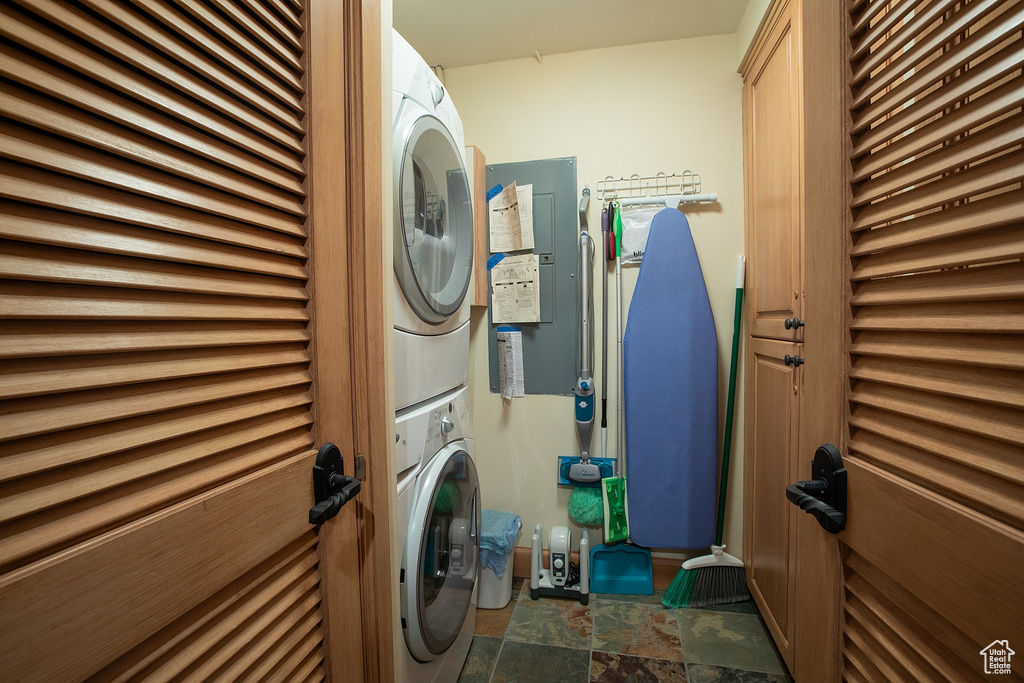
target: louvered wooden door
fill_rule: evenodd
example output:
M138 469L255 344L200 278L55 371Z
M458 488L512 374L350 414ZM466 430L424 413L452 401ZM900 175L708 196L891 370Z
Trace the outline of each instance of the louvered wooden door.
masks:
M341 112L342 94L309 88L309 13L301 0L201 3L26 0L0 8L0 368L0 679L9 680L315 680L325 675L324 612L349 615L350 623L328 623L338 641L351 640L345 668L334 668L361 678L359 588L353 504L330 524L348 529L350 563L330 561L306 515L312 500L311 467L320 439L339 442L351 474L352 424L315 422L314 393L329 385L347 397L349 373L317 378L311 294L334 297L339 322L317 321L347 331L345 288L320 289L310 275L312 264L345 270L344 252L327 253L316 232L341 231L341 215L312 222L311 186L345 179L309 175L310 102L321 96ZM343 159L343 125L317 128L313 133ZM341 43L341 22L320 22L320 42ZM329 611L323 605L322 578L330 573L335 586ZM323 194L342 196L341 182Z
M833 652L836 678L853 681L986 681L984 648L1000 640L1024 654L1024 269L1024 150L1024 74L1024 3L1008 0L865 2L847 2L844 88L848 174L847 228L849 232L848 325L847 439L843 449L850 482L847 529L833 539L837 567L819 566L818 572L838 574L835 649L827 638L819 655ZM1017 654L1003 680L1021 680L1024 655ZM828 594L816 596L827 606Z

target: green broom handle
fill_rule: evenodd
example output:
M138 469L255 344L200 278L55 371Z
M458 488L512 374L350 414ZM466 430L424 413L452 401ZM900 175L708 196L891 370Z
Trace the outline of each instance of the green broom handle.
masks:
M721 547L724 533L724 521L731 451L736 377L737 372L743 292L742 279L739 278L735 299L734 326L731 357L729 386L725 427L720 488L718 502L716 534L716 545Z

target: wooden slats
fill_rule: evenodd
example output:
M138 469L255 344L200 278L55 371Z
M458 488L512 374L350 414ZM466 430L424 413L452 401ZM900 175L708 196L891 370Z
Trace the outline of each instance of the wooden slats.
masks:
M244 325L218 322L198 323L174 323L170 322L150 323L99 323L79 321L4 321L0 329L0 359L29 358L55 355L68 356L88 354L211 348L265 344L308 344L311 333L300 324L252 323Z
M239 577L204 603L104 669L99 675L99 679L119 683L139 679L146 670L151 678L156 670L174 670L170 663L178 660L179 652L191 650L210 631L232 623L232 616L245 607L245 603L250 599L265 602L263 595L279 593L316 566L316 535L310 531L289 544L245 575Z
M250 299L235 297L219 297L140 290L121 290L111 289L98 292L93 288L23 282L5 283L1 281L3 294L0 298L0 318L43 319L51 318L72 319L194 320L307 321L308 317L304 301L296 300Z
M302 111L301 98L303 90L299 81L287 70L281 69L288 81L287 85L270 75L255 62L254 56L238 49L239 45L232 41L225 41L212 32L206 30L196 22L187 20L165 3L154 0L139 0L135 5L163 23L166 27L197 48L204 51L216 60L219 68L228 69L274 99L300 115Z
M210 8L204 3L193 0L183 0L180 4L183 9L191 13L199 21L208 27L211 32L217 34L226 43L234 46L261 67L297 92L304 92L304 87L298 76L302 73L303 65L292 57L281 60L270 54L251 36L224 19L221 15ZM143 6L147 7L154 3L150 0L143 0Z
M0 543L1 568L11 569L89 538L110 529L125 525L146 515L240 479L249 473L270 467L297 452L314 446L306 423L301 425L301 433L284 433L271 438L249 441L251 435L239 431L240 444L237 448L221 452L214 451L204 459L185 463L178 469L157 473L119 487L103 488L84 498L76 499L71 495L57 507L32 512L32 516L7 522Z
M232 271L200 268L157 261L139 263L128 257L74 251L55 248L42 248L22 243L0 240L0 278L32 280L45 280L53 282L147 289L229 296L306 300L307 294L304 287L290 280L268 276L246 275Z
M55 191L52 175L31 168L0 161L0 196L64 211L168 231L290 256L306 257L305 248L296 235L282 235L189 209L102 187L62 176L60 191ZM292 227L289 232L302 230Z
M950 20L940 23L937 29L927 33L922 37L922 28L928 26L950 6L956 3L933 3L925 14L916 15L907 26L907 35L915 37L911 46L906 42L894 43L892 48L886 41L885 46L860 63L849 82L856 90L850 104L851 109L857 109L867 103L875 96L904 76L957 34L978 22L990 12L1005 4L1005 0L976 0L958 12ZM870 83L858 87L870 74ZM886 67L878 72L874 71L887 62ZM904 51L893 59L898 48Z
M864 559L854 555L848 560L846 586L847 595L844 607L849 621L855 623L859 630L867 630L888 654L900 660L900 666L911 667L904 680L958 682L978 679L977 667L955 657L933 632L929 619L937 616L920 609L909 613L892 601L887 592L892 590L890 582L886 581L884 589L872 584L854 566L873 578L878 574L876 569L868 573Z
M0 483L57 469L62 466L72 466L110 455L117 455L136 449L153 449L166 442L192 436L219 426L261 422L273 414L309 405L312 400L308 393L293 391L291 385L254 394L248 394L212 402L166 410L156 424L146 415L121 419L106 423L0 444Z
M974 468L934 457L914 444L895 442L886 436L880 436L867 429L861 429L848 446L851 456L884 468L959 503L1019 530L1024 530L1024 488L1019 481L1022 470L1020 458L1011 458L1002 471L994 474L981 472ZM861 427L866 424L851 418L851 423ZM1011 477L1017 481L1007 481Z
M876 253L878 259L888 259L887 250L899 251L904 247L919 246L943 242L947 239L961 239L976 233L1021 222L1020 206L1024 204L1024 191L1015 190L918 216L893 224L858 233L850 255L857 258ZM874 262L865 260L858 261L858 269L872 267Z
M1017 263L966 268L917 275L871 280L858 284L851 301L856 306L937 303L942 302L989 301L1004 299L1024 299L1024 264Z
M857 267L859 279L875 278L999 261L1024 257L1024 226L981 235L952 240L945 244L925 245L866 258Z
M886 146L873 150L871 154L854 161L851 182L858 183L892 167L897 167L919 154L925 153L964 133L979 128L987 122L1021 106L1021 90L1024 86L1024 80L1019 76L983 94L975 97L950 112L928 122L926 126L918 127L889 142Z
M275 123L268 122L261 112L242 104L246 96L255 96L255 91L238 87L232 98L219 89L206 84L205 79L219 80L220 73L215 74L202 64L192 64L186 69L156 55L150 50L141 48L137 44L83 12L55 0L21 0L27 8L80 38L84 43L100 46L106 51L184 96L201 102L212 109L223 112L240 124L295 153L303 152L299 137L303 131L300 121L292 116L283 116ZM203 80L192 74L193 70L203 75ZM292 130L289 135L278 123ZM260 106L270 104L264 101Z
M860 184L850 204L857 207L879 200L894 193L907 192L922 185L922 179L931 178L951 173L964 166L1020 145L1024 140L1024 115L1016 115L962 138L926 155L917 157L896 168Z
M59 33L4 6L0 6L0 35L20 45L29 47L33 52L62 64L74 64L78 73L85 75L139 103L194 126L216 137L219 141L233 145L263 161L278 165L284 170L301 175L305 171L293 153L267 140L253 131L238 126L220 113L199 105L190 99L168 91L120 63L102 59L94 54L73 46Z
M282 189L296 196L305 196L305 190L292 173L288 173L259 159L243 154L234 146L216 138L201 134L179 120L137 104L113 91L98 88L85 79L27 55L19 54L9 45L0 45L0 72L17 83L42 93L54 99L93 113L107 121L116 122L126 129L144 129L148 136L235 170L249 177Z
M908 332L902 333L866 331L856 334L850 351L858 356L873 356L930 361L950 365L975 365L1005 369L1024 370L1024 354L1020 353L1019 340L1013 336L946 334L932 334Z
M304 451L263 471L253 473L138 522L129 533L110 532L85 548L70 549L61 560L0 577L0 631L10 636L8 646L0 650L0 670L11 670L16 660L31 680L64 680L75 670L96 670L111 663L123 651L143 643L149 635L203 604L237 576L247 573L273 555L267 548L281 548L309 531L308 520L291 515L296 499L312 505L309 477L312 452ZM95 619L96 612L65 604L68 595L95 605L117 605L118 620ZM268 526L263 515L238 514L247 509L259 509L276 522ZM166 577L189 577L189 583L168 587ZM265 486L250 486L251 478L264 477ZM102 574L91 570L98 565L106 570Z
M302 391L311 381L309 374L303 369L282 368L233 374L226 377L217 376L170 381L157 384L97 391L84 395L31 398L0 404L0 440L17 439L48 433L58 425L66 429L91 425L129 417L151 414L251 394L289 387Z
M182 41L161 26L111 0L83 0L84 4L109 22L117 24L127 33L135 36L135 40L151 46L158 46L165 61L172 61L205 78L262 114L270 117L280 124L296 132L303 132L301 121L302 105L298 98L277 87L273 82L265 80L255 87L249 84L247 79L238 78L233 71L240 68L257 80L259 75L246 70L241 60L233 57L231 51L219 50L214 59L209 59L189 42ZM204 41L204 37L195 35L193 39L201 45ZM208 50L214 45L207 43L204 48Z
M897 29L910 12L915 11L921 6L926 4L928 0L904 0L888 7L884 15L869 18L871 22L865 28L867 29L853 45L850 55L852 60L863 56L874 45L885 38L887 34ZM858 25L853 28L853 32L858 32ZM886 42L893 40L898 40L898 38L889 38Z
M1024 374L1012 373L1002 369L975 367L967 374L962 366L953 364L948 365L889 358L866 357L857 359L850 372L851 378L961 398L965 400L1004 406L1024 405Z
M139 384L163 380L294 365L308 364L310 357L304 346L265 346L257 348L231 347L204 350L170 351L129 354L108 354L100 356L77 356L55 362L51 359L13 361L0 364L0 395L9 398L22 398L52 393L102 388L128 383Z
M971 407L958 398L936 395L911 389L866 383L854 384L850 394L851 402L902 415L915 417L939 425L945 425L965 432L994 438L1024 448L1024 422L1020 421L1020 411L1015 408L1005 408L979 404Z
M0 237L18 241L188 264L205 266L270 275L305 281L309 274L299 260L291 257L172 234L156 232L146 229L27 206L0 200Z
M40 129L48 135L65 136L80 144L145 165L153 169L189 179L204 186L227 192L251 202L262 204L277 210L299 216L305 214L300 198L288 197L261 183L256 183L225 170L213 163L204 163L174 148L151 140L137 133L126 131L115 125L67 108L46 98L38 97L20 88L0 84L0 113L22 124Z
M855 231L863 230L880 224L910 216L930 209L1021 182L1024 178L1024 150L1016 149L997 158L973 165L969 169L946 175L940 179L921 185L865 207L856 212L856 217L851 227Z
M1024 22L1024 8L1017 8L1004 14L995 21L972 33L969 38L958 43L946 54L914 69L911 73L906 74L903 80L856 112L852 127L852 133L859 133L870 126L876 126L885 113L894 111L913 101L913 109L930 110L926 99L914 101L936 84L940 82L963 65L973 61L1000 44L1007 32L1016 31ZM991 76L991 69L1014 69L1005 62L1015 54L1019 55L1021 47L1018 40L1016 45L1010 45L986 65L985 76L967 91L979 90ZM964 73L948 82L945 87L963 87L969 81L962 81ZM975 69L964 72L968 74Z
M1012 300L962 304L956 303L909 305L905 304L859 308L850 323L851 330L883 330L913 332L925 331L1018 334L1024 333L1024 302Z
M259 41L265 49L273 52L281 59L292 64L294 68L298 69L299 63L297 56L298 41L290 31L280 34L268 29L253 17L242 7L230 0L217 0L214 4L219 10L250 34L255 39Z
M925 95L917 97L923 90L934 85L935 81L924 81L922 77L920 90L898 89L891 91L892 97L885 97L866 107L858 115L857 123L865 127L869 122L872 127L856 139L851 155L851 159L858 159L882 144L911 130L983 89L1017 70L1024 59L1024 40L1018 40L1002 49L997 54ZM902 109L888 118L883 117L912 101L914 105Z
M200 207L211 214L248 223L261 228L292 234L301 234L295 217L233 198L221 193L156 172L150 171L127 162L74 145L66 144L59 149L52 149L50 137L0 123L0 145L6 158L42 169L100 183L117 189L187 207Z

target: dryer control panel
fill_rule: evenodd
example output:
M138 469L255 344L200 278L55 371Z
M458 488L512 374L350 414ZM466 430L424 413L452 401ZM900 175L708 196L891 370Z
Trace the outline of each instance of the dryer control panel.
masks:
M396 416L396 472L400 475L442 449L446 444L472 435L468 390L464 386L418 406L414 406L399 412Z

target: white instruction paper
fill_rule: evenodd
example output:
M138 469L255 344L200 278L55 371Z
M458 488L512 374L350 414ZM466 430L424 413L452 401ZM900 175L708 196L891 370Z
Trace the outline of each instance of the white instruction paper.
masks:
M506 257L491 269L492 307L492 323L540 322L539 273L539 257L533 253Z
M513 182L489 201L489 232L491 253L517 251L534 248L534 241L532 211L532 184L519 187Z
M501 396L506 399L525 396L525 391L522 356L522 333L518 331L500 331L496 333L497 343L498 371Z

